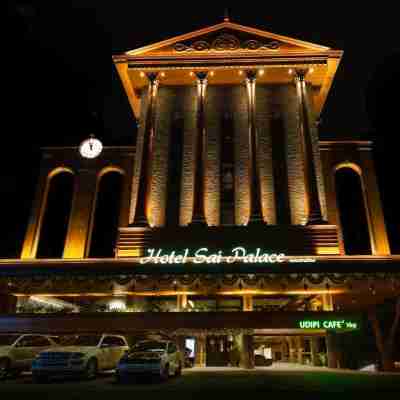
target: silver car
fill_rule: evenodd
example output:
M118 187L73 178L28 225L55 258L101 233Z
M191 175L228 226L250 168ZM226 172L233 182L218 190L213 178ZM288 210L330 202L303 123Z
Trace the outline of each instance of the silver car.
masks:
M114 369L122 356L129 348L125 336L106 334L99 335L77 335L69 338L60 347L41 352L32 363L32 372L34 381L39 382L46 382L51 376L68 375L80 375L90 380L96 376L98 371Z
M31 369L32 362L39 353L47 349L57 346L56 338L45 335L29 334L20 335L16 334L12 335L0 335L0 379L3 379L9 376L16 376L23 371L26 371Z
M177 346L174 342L166 340L145 340L139 342L126 352L119 362L116 369L116 378L118 382L125 382L130 376L145 375L154 375L165 381L170 376L177 376L181 375L183 363L183 357Z

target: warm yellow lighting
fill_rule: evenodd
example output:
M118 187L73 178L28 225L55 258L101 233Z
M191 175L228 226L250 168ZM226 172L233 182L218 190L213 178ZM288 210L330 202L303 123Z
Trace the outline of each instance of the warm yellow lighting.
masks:
M266 72L262 69L258 71L258 72L260 76L264 75L264 72Z
M189 75L192 76L194 76L194 72L192 70Z
M316 249L316 254L321 255L336 255L340 254L340 250L339 247L318 246Z
M240 69L238 73L240 74L238 75L243 75L243 71L241 70Z
M288 72L291 76L293 73L293 69L289 69Z
M213 77L215 73L213 72L215 71L211 71L210 74L211 77Z
M140 77L144 78L143 77L145 76L144 72L140 72Z
M349 291L338 289L303 290L274 290L272 291L256 289L234 289L236 290L222 291L216 291L214 294L226 296L238 295L236 296L251 295L275 295L279 294L296 295L328 294L341 294ZM165 290L153 291L120 291L112 293L115 296L143 296L147 297L156 296L172 296L185 295L189 296L194 295L202 295L209 294L209 290L203 289L204 290L190 291ZM94 293L45 293L35 294L35 296L46 297L52 297L56 296L63 297L102 297L109 296L111 293L103 292L98 292ZM13 293L14 296L19 297L29 297L29 295L21 293Z
M314 72L314 68L310 68L309 71L309 73L313 73Z
M161 72L161 75L160 73L161 77L165 77L166 73L165 75L165 72Z
M113 299L115 300L111 300L108 305L110 310L113 311L125 311L126 309L126 303L124 300L118 299Z

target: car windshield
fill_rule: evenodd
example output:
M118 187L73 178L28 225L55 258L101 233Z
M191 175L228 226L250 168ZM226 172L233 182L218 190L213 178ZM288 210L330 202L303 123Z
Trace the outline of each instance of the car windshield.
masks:
M167 343L166 342L148 341L146 342L142 342L138 343L132 347L131 351L133 352L142 351L155 351L153 352L165 351Z
M68 337L63 340L62 345L67 346L97 346L99 343L101 339L101 335L78 335L76 336Z
M9 346L13 344L19 337L19 335L0 335L0 346Z

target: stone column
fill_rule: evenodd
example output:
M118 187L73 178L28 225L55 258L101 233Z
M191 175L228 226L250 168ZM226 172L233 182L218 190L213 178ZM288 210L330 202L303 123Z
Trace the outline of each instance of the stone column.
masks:
M299 364L303 364L304 360L303 361L304 343L304 338L301 336L299 336L297 337L296 338L297 357L297 361Z
M206 337L205 335L201 335L196 337L195 344L195 366L198 367L205 367L206 365Z
M21 259L34 259L36 256L41 229L45 211L49 189L50 177L48 168L41 167L39 178L36 188L31 214L29 220L28 227L25 236L21 254Z
M249 157L249 182L250 204L249 223L263 223L263 218L261 204L261 188L258 164L258 139L256 121L256 71L246 71L246 83L248 102L248 113Z
M205 104L207 84L207 72L196 72L197 80L197 138L195 150L195 173L194 184L193 207L192 221L191 224L202 225L206 226L205 213L205 204L204 200L205 194L205 174L204 167L205 169L206 148L205 109Z
M187 306L187 295L185 294L181 295L177 295L177 311L183 311Z
M149 81L148 92L148 104L146 113L143 143L143 149L141 159L135 162L141 162L140 175L138 184L136 208L133 223L134 226L143 227L149 227L149 219L148 212L151 182L153 150L153 144L156 126L156 104L159 82L157 78L159 73L148 73L147 77Z
M306 210L308 210L308 214L307 225L325 224L322 215L321 206L319 198L318 186L313 152L312 141L312 134L310 117L310 113L307 95L307 89L305 79L308 69L297 69L295 73L295 78L297 93L299 116L299 124L302 146L304 169L304 178L306 197Z
M183 369L185 366L185 337L183 336L178 336L176 339L177 346L181 354L181 363Z
M321 295L322 299L322 305L323 311L334 311L334 304L333 295L330 293L324 293Z
M311 337L310 340L311 359L313 367L314 366L319 366L321 365L320 360L318 355L320 351L319 350L319 337Z
M74 259L79 259L87 257L90 248L91 232L96 205L95 204L95 199L97 195L98 183L96 172L90 169L80 169L75 179L71 211L63 254L63 258Z
M246 334L239 333L241 334L235 335L235 341L239 351L240 356L240 360L239 365L241 368L248 369L254 369L254 351L253 336Z
M296 353L295 342L295 338L291 337L288 338L289 354L289 362L292 363L296 362Z
M328 366L330 368L340 368L340 354L338 346L337 334L332 331L328 331L327 330L325 339L326 339L327 356Z
M253 311L253 296L251 295L243 295L243 311Z

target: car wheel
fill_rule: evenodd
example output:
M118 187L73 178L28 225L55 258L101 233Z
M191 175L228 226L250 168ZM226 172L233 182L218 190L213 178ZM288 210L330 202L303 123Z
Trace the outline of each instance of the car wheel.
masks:
M4 358L0 359L0 380L4 379L9 375L10 369L10 365L11 363L9 359L7 358Z
M161 370L160 377L162 381L166 381L169 377L169 363L168 365L167 363L162 371Z
M97 375L97 361L95 358L91 358L87 363L85 370L85 378L89 380L94 379Z
M175 371L174 376L177 377L181 376L182 374L182 366L180 362L179 364Z

